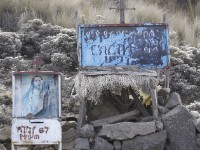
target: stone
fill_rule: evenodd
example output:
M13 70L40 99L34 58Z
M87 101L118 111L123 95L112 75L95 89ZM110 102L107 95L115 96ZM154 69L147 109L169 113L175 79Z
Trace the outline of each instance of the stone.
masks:
M62 150L71 150L75 148L75 140L73 140L71 141L62 143Z
M82 149L86 150L90 150L90 147L89 142L87 138L77 138L75 141L75 149L81 149L82 150Z
M163 123L160 121L155 121L156 126L156 130L159 131L163 130Z
M132 139L123 140L122 145L122 149L120 150L163 150L165 145L166 139L167 137L166 130L165 130L158 132L149 134L147 135L142 136L138 136Z
M77 123L74 121L66 121L62 126L62 131L66 131L70 129L70 128L74 128L75 130Z
M200 132L200 119L197 119L193 122L195 122L195 126L198 132Z
M122 140L135 137L137 135L144 135L152 133L156 131L156 127L155 122L142 122L138 123L126 122L121 122L123 123L119 123L113 124L103 125L102 128L99 133L99 136L101 136L112 139L113 140Z
M121 148L122 146L120 141L115 141L113 142L114 146L114 149L117 150L121 150Z
M104 139L100 137L96 137L95 140L94 146L93 150L114 150L114 149L113 145L108 142Z
M164 127L165 128L167 132L168 138L169 147L172 149L189 150L195 150L197 149L196 140L196 131L194 123L193 117L184 106L179 105L170 111L166 114L162 115L162 120Z
M160 88L158 91L158 96L163 96L161 97L167 98L169 93L170 93L170 88Z
M0 150L6 150L6 149L3 144L0 144Z
M62 149L65 150L70 150L75 147L75 129L74 128L70 128L69 130L62 133Z
M194 117L199 118L200 116L199 112L197 111L191 111L191 113Z
M169 97L167 104L164 106L170 109L172 109L178 105L182 105L181 99L179 94L175 92L174 92L170 94Z
M6 141L11 139L11 128L9 127L5 127L1 129L0 130L0 141Z
M87 124L83 126L80 130L79 136L83 138L94 138L95 134L94 127L91 125Z
M198 137L196 142L198 147L200 147L200 137L199 139Z
M169 109L163 106L158 105L157 108L158 106L158 110L160 114L165 114L170 111L169 110Z

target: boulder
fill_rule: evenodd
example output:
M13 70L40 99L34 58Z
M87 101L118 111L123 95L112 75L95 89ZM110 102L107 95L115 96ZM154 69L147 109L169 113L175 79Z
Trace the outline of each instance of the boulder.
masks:
M91 125L87 124L83 126L80 130L79 136L83 138L94 138L95 134L94 127Z
M149 134L147 135L142 136L138 136L132 139L124 140L122 144L122 150L163 150L164 148L164 147L166 140L167 137L166 130L165 130L158 132Z
M90 150L90 147L89 142L87 138L77 138L75 142L75 149L80 150L78 149L82 150L82 149L86 150Z
M113 145L108 142L104 139L100 137L96 137L95 140L94 146L93 150L114 150L114 149Z
M165 129L166 129L168 137L169 142L169 146L171 149L190 150L195 150L197 149L196 140L196 131L193 119L193 117L184 106L180 106L180 105L170 111L166 114L162 115L162 121Z
M167 104L164 106L170 109L172 109L178 105L182 105L181 99L179 94L175 92L174 92L170 94L169 97Z
M99 136L101 136L109 138L115 140L122 140L132 138L136 136L137 135L144 135L152 133L156 131L156 127L155 122L142 122L138 123L126 122L121 122L123 123L119 123L113 124L103 125L101 130L99 134Z
M0 130L0 141L6 141L11 139L11 128L9 127L5 127L1 129Z

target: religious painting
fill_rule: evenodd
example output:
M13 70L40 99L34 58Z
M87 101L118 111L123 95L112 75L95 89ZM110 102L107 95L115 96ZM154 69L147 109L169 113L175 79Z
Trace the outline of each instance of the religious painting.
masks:
M13 75L13 92L13 99L14 97L13 104L13 113L14 117L27 117L27 115L31 115L34 118L55 118L59 117L60 109L60 79L59 81L60 76L57 74L17 74L17 73Z
M142 24L138 25L133 24L127 25L128 24L120 25L115 25L110 24L110 25L79 25L78 41L79 53L79 58L80 66L84 67L87 66L125 66L132 65L147 68L163 68L169 64L169 45L168 28L167 24Z

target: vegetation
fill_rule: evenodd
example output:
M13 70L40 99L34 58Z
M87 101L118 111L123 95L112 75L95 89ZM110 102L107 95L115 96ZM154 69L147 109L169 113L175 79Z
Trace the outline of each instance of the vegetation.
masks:
M75 28L77 23L85 23L89 24L102 23L119 23L119 15L117 10L110 10L109 7L118 7L118 0L72 0L74 1L68 0L0 0L0 26L2 29L15 30L28 20L35 18L39 18L48 23L59 25L65 27L71 28L71 27ZM126 0L126 6L130 8L136 7L136 10L129 10L125 11L126 15L126 23L162 22L164 14L167 14L168 21L171 34L171 44L179 46L185 44L189 44L193 46L200 47L200 1L196 0L131 0Z

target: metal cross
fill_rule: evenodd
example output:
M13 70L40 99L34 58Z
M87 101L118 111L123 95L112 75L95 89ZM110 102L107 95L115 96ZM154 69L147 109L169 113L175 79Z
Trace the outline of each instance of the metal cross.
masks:
M120 24L124 24L125 23L125 19L124 10L135 10L135 8L125 8L124 0L120 0L119 7L120 8L108 8L111 10L112 9L116 9L120 11Z
M35 66L36 71L40 70L38 69L40 65L41 65L43 61L40 60L42 59L38 56L35 56L35 58L32 62Z

